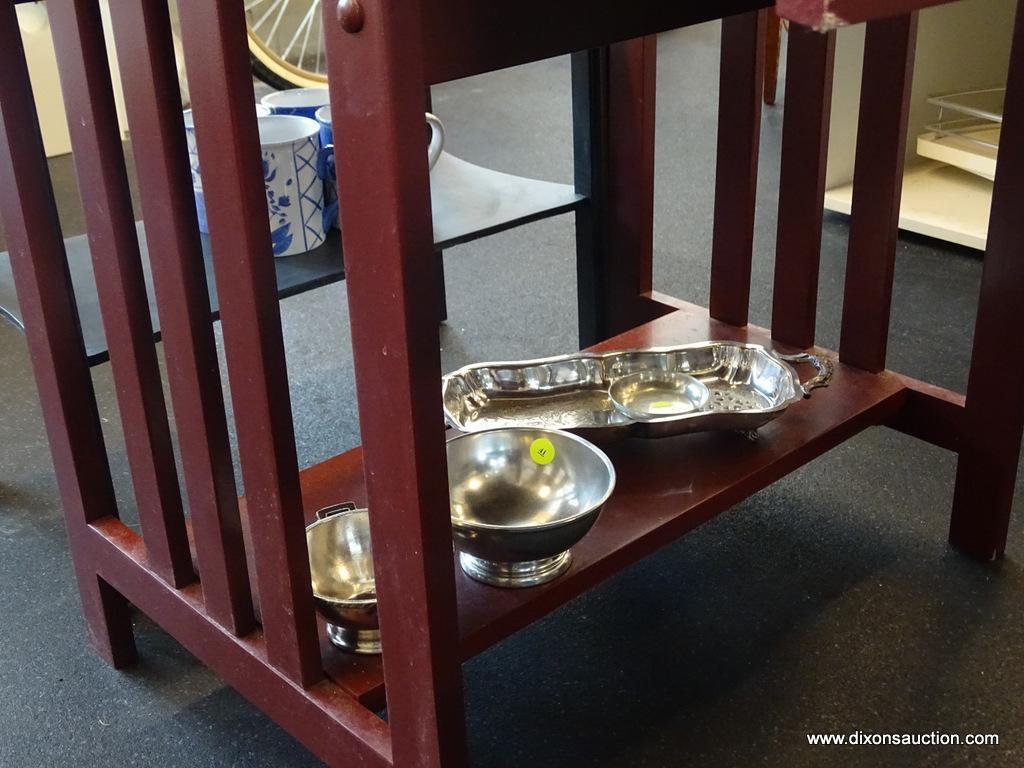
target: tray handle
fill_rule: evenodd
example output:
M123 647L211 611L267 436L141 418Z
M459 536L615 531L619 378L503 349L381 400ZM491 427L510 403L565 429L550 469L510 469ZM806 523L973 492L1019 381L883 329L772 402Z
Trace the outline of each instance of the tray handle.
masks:
M315 514L316 520L323 520L340 513L356 511L357 507L354 502L342 502L317 510Z
M790 355L779 355L780 359L790 364L808 363L816 369L818 374L805 382L798 382L805 398L810 398L812 389L829 386L834 370L834 365L830 360L806 352Z

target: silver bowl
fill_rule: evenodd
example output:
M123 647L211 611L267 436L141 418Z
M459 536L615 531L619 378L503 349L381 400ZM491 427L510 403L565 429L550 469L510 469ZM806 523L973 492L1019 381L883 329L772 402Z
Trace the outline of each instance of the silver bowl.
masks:
M377 654L381 652L380 636L370 540L368 513L366 509L356 509L354 504L346 503L321 509L316 514L317 520L306 528L306 535L315 605L327 623L327 633L333 644L347 651L362 654Z
M710 394L708 387L693 376L681 372L657 369L648 369L623 376L612 383L608 390L609 398L617 410L636 421L656 421L660 419L674 419L678 416L700 410L707 404Z
M446 444L453 536L463 571L480 582L503 587L527 587L545 583L564 573L571 565L570 549L589 531L615 486L615 470L607 456L588 441L564 431L526 428L502 428L457 436Z

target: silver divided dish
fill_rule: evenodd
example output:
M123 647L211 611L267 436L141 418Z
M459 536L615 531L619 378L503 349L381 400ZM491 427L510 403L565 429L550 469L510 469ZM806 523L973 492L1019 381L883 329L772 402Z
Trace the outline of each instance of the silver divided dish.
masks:
M569 430L598 442L631 437L659 437L709 430L756 430L818 387L827 386L834 370L831 361L811 354L781 355L756 344L718 341L671 347L610 352L602 354L584 353L526 361L474 364L443 377L443 405L448 424L465 433L505 427L527 427ZM640 419L617 409L608 390L619 379L645 371L686 374L708 387L708 398L698 408L665 417ZM806 363L815 367L818 375L802 384L791 364Z

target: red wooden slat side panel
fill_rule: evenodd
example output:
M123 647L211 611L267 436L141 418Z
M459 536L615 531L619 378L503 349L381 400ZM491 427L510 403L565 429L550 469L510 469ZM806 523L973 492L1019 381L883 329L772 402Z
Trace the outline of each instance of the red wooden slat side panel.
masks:
M110 6L131 134L137 150L135 156L155 293L162 322L162 335L199 566L207 609L214 619L241 635L255 625L215 341L211 323L207 284L191 184L168 7L166 3L143 0L112 0Z
M746 325L748 317L760 133L760 124L764 63L763 41L766 18L764 12L752 12L723 19L722 26L718 135L710 299L709 309L713 318L738 326Z
M151 322L100 15L97 0L50 0L47 4L88 233L101 310L124 429L127 451L143 534L155 568L173 586L182 586L195 579L184 522L184 517Z
M950 2L950 0L778 0L776 10L779 16L799 24L807 26L819 31L833 30L840 26L900 15L905 15L913 11Z
M862 83L840 344L840 357L843 362L874 372L884 369L889 328L907 124L913 70L917 20L916 14L868 23L866 32Z
M419 1L403 2L400 10L387 0L364 0L365 26L359 34L348 34L336 23L329 3L324 11L340 193L350 318L360 416L394 764L420 768L457 768L466 762L462 693L443 421L438 383L441 374L435 294L428 288L434 285L428 172L423 144L423 80Z
M1017 352L1021 310L1024 305L1024 265L1021 258L1024 239L1024 213L1020 204L1024 198L1024 3L1018 1L996 174L971 365L966 395L966 430L958 464L950 542L974 556L987 561L1004 553L1013 498L1024 423L1024 368Z
M117 667L128 663L136 657L128 604L94 574L82 545L90 522L117 514L116 502L63 244L14 5L0 4L0 153L0 214L6 235L19 303L25 320L26 335L54 465L88 629L99 652Z
M158 624L172 631L186 649L327 763L345 768L383 768L390 765L389 725L339 687L326 680L307 688L298 685L267 662L266 637L257 630L242 639L209 621L202 602L200 585L194 584L182 590L162 589L148 567L137 535L118 521L106 518L88 531L88 549L104 577Z
M322 677L306 545L286 367L264 185L243 5L215 0L193 0L178 4L202 173L242 471L251 524L252 543L269 661L293 680L308 685Z
M788 44L783 132L782 140L772 325L772 338L800 349L814 345L819 271L835 45L835 32L824 35L791 24Z

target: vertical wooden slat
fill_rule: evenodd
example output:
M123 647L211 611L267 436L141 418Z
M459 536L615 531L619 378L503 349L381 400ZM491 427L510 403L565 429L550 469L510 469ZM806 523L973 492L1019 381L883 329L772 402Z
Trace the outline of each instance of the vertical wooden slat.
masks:
M387 0L364 0L365 26L355 35L341 29L330 6L324 12L340 192L349 308L384 659L384 669L395 766L425 768L457 768L466 762L461 676L444 438L438 383L441 374L435 294L422 288L435 284L429 185L422 129L423 87L420 2L409 0L398 10Z
M88 234L99 299L123 424L128 458L146 546L154 570L172 585L181 587L195 579L189 548L158 362L152 339L153 333L100 16L97 0L49 0L47 5Z
M651 292L653 279L655 167L655 137L657 62L657 37L653 35L609 46L608 77L608 203L606 231L609 252L608 277L609 336L623 332L651 319L640 306L639 296Z
M1002 137L998 153L990 221L965 407L966 427L958 464L950 534L951 543L974 557L987 561L1002 556L1005 548L1024 425L1024 370L1018 353L1020 316L1024 301L1024 213L1021 206L1024 195L1024 2L1018 2L1004 107Z
M725 18L722 25L717 157L709 310L713 318L738 326L747 325L748 319L761 120L761 109L764 69L764 53L763 42L766 17L764 10Z
M888 337L909 103L912 83L917 22L916 13L867 23L851 213L840 344L840 358L843 362L874 372L884 369Z
M194 115L198 151L203 160L203 182L233 404L265 638L270 662L293 680L307 686L322 677L317 638L283 342L266 203L243 5L215 0L191 0L178 6Z
M581 347L587 347L645 321L640 295L651 291L653 264L654 146L657 38L650 36L572 55L575 188L589 199L576 213L577 253L577 280Z
M54 465L88 631L99 652L113 665L121 667L136 659L129 607L125 600L97 576L82 547L89 523L118 512L68 268L21 40L20 30L13 3L0 5L0 166L0 211L8 245L18 298L25 322L25 331Z
M215 342L211 323L207 284L191 184L168 7L166 3L143 0L112 0L110 7L130 129L136 151L135 158L155 292L160 316L167 366L205 604L210 616L239 635L251 630L255 624Z
M824 199L832 94L835 33L821 34L794 24L790 26L788 50L781 160L772 324L772 338L795 347L805 348L814 345Z

